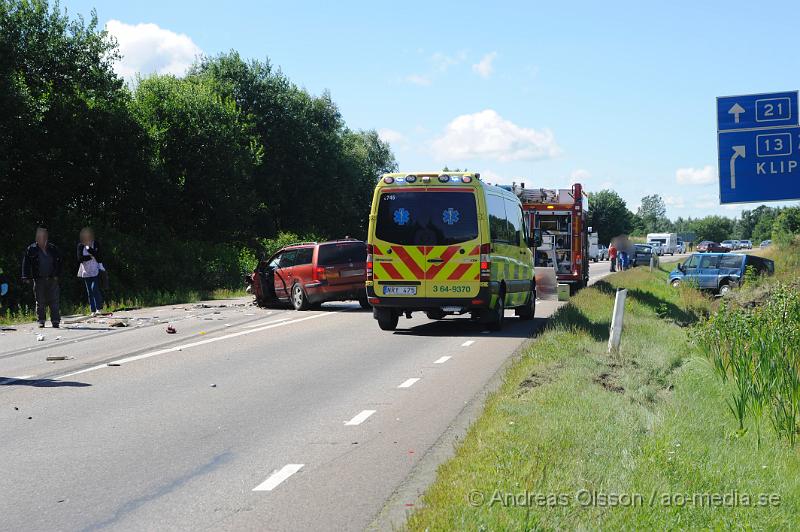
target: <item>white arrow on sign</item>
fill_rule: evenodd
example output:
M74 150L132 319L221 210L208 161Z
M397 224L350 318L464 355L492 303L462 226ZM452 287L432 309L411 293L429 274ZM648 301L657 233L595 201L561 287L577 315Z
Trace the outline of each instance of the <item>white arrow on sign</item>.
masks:
M737 125L740 121L740 114L744 113L745 111L746 110L737 103L736 103L729 109L728 113L734 115L734 121Z
M739 157L746 158L746 151L745 146L741 145L737 146L732 146L734 153L730 159L730 169L731 189L736 189L735 168L735 160Z

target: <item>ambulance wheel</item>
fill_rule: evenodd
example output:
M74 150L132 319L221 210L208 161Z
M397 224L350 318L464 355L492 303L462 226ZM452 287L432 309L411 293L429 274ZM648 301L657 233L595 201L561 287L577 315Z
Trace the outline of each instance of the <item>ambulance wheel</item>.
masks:
M374 316L378 322L380 329L388 331L394 331L397 327L399 319L399 315L391 309L385 308L373 308Z
M518 317L522 320L528 321L533 319L535 314L535 300L536 296L535 292L530 292L529 300L524 306L516 308L516 313Z
M445 314L443 311L439 310L432 310L430 311L426 311L426 315L428 319L435 320L441 320L445 318Z
M503 325L505 309L504 293L500 293L497 298L497 302L494 308L490 310L490 319L488 323L488 329L491 331L500 331Z
M301 286L299 283L294 283L291 290L291 302L295 310L300 311L308 310L310 306L308 299Z

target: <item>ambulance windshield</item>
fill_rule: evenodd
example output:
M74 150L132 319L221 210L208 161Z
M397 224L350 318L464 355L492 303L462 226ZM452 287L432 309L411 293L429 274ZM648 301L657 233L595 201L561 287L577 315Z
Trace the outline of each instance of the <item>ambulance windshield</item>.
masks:
M376 224L376 238L390 243L402 245L453 245L478 238L478 230L476 200L472 190L465 192L427 192L423 191L385 192L380 196Z

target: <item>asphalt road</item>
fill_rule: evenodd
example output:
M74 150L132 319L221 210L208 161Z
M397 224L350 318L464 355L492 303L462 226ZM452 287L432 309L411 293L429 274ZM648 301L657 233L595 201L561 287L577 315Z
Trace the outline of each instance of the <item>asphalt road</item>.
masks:
M0 530L169 530L202 529L249 530L360 530L371 525L390 499L396 516L414 507L416 497L398 489L424 467L432 468L431 454L514 352L560 304L540 301L533 323L510 318L502 332L489 334L463 317L433 323L421 315L402 321L394 334L379 330L371 315L354 304L327 304L319 311L259 310L243 300L122 312L111 318L65 323L60 330L25 325L0 335ZM593 281L608 273L608 262L591 265ZM178 329L175 335L165 334L167 323Z

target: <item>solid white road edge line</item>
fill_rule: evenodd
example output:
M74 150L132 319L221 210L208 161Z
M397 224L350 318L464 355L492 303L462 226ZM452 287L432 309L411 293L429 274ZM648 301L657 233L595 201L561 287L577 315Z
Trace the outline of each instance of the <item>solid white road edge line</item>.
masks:
M209 338L203 340L133 356L113 361L114 364L120 365L168 353L179 351L241 336L255 333L282 326L301 322L325 316L332 315L341 311L335 311L310 315L302 318L289 321L280 320L276 323L272 323L261 327L231 333L218 337ZM101 364L55 377L55 379L62 379L84 373L107 367L107 363Z
M442 364L449 360L452 357L450 356L443 356L433 362L435 363L433 364Z
M414 384L420 380L420 378L409 378L398 386L398 388L408 388L414 385Z
M252 491L271 491L284 481L301 469L305 464L287 464L282 468L274 472L263 482L254 488Z
M465 341L462 345L462 347L468 347L475 343L475 340L467 340L469 341Z
M352 426L359 425L376 412L376 410L364 410L345 423L346 426Z

